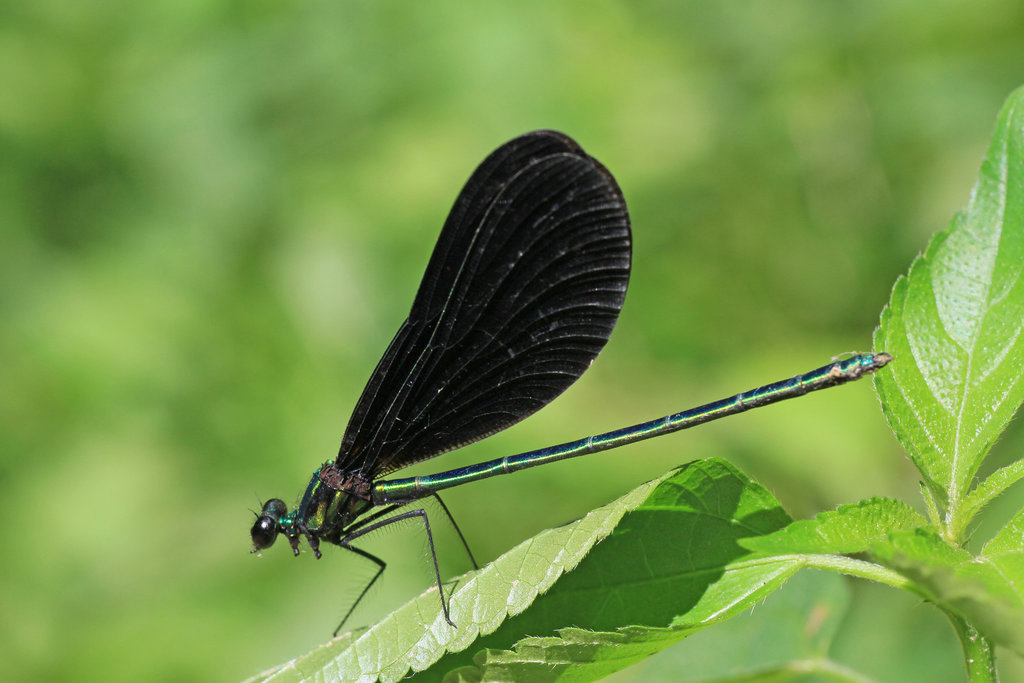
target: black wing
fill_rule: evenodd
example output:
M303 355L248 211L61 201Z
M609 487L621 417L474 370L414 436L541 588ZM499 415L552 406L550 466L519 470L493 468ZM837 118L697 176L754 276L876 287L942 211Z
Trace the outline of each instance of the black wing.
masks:
M604 346L616 322L627 289L631 255L630 225L624 200L613 176L569 137L553 131L536 131L519 137L498 148L477 168L456 200L435 247L410 312L367 383L347 427L336 462L338 468L373 478L465 445L514 424L550 402L581 375Z

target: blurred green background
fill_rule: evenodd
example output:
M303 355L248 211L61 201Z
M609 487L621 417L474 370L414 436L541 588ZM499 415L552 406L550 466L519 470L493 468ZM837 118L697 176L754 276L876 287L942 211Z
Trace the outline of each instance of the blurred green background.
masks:
M0 653L7 680L232 680L301 654L326 638L374 568L331 547L320 562L276 546L258 558L249 554L248 530L260 498L296 499L316 466L332 456L361 387L404 316L449 206L476 163L505 140L539 126L565 130L615 173L632 209L635 249L631 288L616 333L590 373L547 409L506 433L407 471L421 473L565 441L675 411L820 365L839 352L865 349L893 281L968 197L1000 103L1024 78L1024 8L1019 2L547 3L147 2L35 2L0 7L0 471L3 561L0 588ZM872 495L901 496L917 504L916 479L886 427L868 381L632 447L461 487L446 498L479 558L487 561L541 529L568 521L684 461L725 456L771 489L797 517ZM901 593L860 584L835 654L843 663L884 680L962 681L958 644L938 612ZM352 624L371 623L431 584L422 534L409 527L380 533L366 544L392 564ZM671 679L686 664L668 651L617 680ZM469 568L450 529L441 530L438 550L446 576ZM979 542L1024 502L1019 487L986 515ZM997 448L1004 461L1019 455L1024 439L1016 429ZM1021 672L1020 662L1002 652L1006 672Z

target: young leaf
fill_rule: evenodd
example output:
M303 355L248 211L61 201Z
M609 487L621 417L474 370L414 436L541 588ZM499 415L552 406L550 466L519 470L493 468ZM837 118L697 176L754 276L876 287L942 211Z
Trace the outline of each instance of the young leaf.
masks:
M934 532L919 529L892 534L887 540L873 544L870 552L878 560L911 579L925 597L968 621L990 640L1014 650L1018 654L1024 654L1024 553L1013 548L1012 531L999 541L991 554L975 557L965 550L950 545Z
M923 255L914 262L908 276L898 279L875 336L875 346L895 355L890 371L876 374L874 380L890 424L931 489L954 517L985 454L1024 398L1024 233L1024 88L1010 95L999 117L991 144L966 210L956 216L948 229L933 239ZM951 522L953 537L958 536L967 520L959 519Z
M963 516L965 520L970 520L984 506L1011 486L1024 477L1024 460L1018 460L995 471L970 492L964 500L963 509Z
M345 679L374 678L393 681L425 668L430 679L473 663L473 654L485 648L507 650L528 636L553 636L558 644L543 643L586 665L585 650L601 661L594 670L610 672L710 624L722 620L762 600L804 564L797 559L746 559L736 540L745 536L771 533L791 521L770 494L724 461L710 460L688 464L573 523L543 532L508 552L483 569L460 580L451 600L451 615L458 629L445 624L435 589L428 591L355 638L334 641L255 680L301 680L322 675ZM582 649L577 641L582 630L609 632L615 637Z
M982 551L982 557L993 557L1024 552L1024 510L1021 510L986 544Z
M739 544L752 551L775 554L804 553L828 553L839 554L856 553L866 551L872 542L883 539L894 531L928 526L928 521L904 502L892 499L872 498L859 503L844 505L833 511L821 513L812 520L795 521L783 529L767 535L742 539Z

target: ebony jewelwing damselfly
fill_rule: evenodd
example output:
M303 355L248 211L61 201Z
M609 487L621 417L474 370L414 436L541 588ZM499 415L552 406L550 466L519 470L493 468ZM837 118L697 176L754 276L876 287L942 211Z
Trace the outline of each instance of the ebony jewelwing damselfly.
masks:
M435 498L456 529L474 564L469 548L438 492L452 486L628 444L857 379L889 363L889 354L858 354L794 377L663 418L576 441L426 476L381 481L387 474L487 437L525 418L557 397L586 370L608 340L623 303L631 269L631 230L625 201L613 176L566 134L543 130L524 134L499 147L480 164L457 198L441 232L409 314L373 372L353 412L336 458L317 468L297 508L290 511L281 499L267 500L251 531L254 553L271 546L280 534L287 538L296 556L303 536L318 559L320 542L335 544L377 564L377 571L345 615L338 631L387 566L382 559L351 544L360 537L396 522L417 518L424 524L445 619L452 625L425 509L399 510L426 497Z

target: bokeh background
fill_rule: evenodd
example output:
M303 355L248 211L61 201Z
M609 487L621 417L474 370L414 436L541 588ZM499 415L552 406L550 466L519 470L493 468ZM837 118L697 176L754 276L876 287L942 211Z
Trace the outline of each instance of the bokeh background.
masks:
M260 498L296 499L319 463L332 456L361 387L404 316L450 203L478 161L503 141L539 126L567 131L616 174L631 208L636 246L631 287L616 333L590 372L548 409L507 432L409 471L413 475L544 446L665 414L818 366L837 353L865 349L894 280L968 197L1000 103L1024 78L1024 7L1018 2L549 3L177 1L135 3L34 0L0 7L0 543L0 655L6 680L234 680L284 661L325 640L373 568L338 550L294 559L284 546L250 556L248 530ZM868 381L643 444L456 489L446 499L480 559L489 560L543 528L563 523L688 459L725 456L771 489L796 517L875 495L899 496L918 504L915 476L887 429ZM882 680L962 681L959 645L938 612L905 594L852 582L854 606L835 648L836 659ZM392 564L353 622L369 624L431 584L423 536L412 527L379 533L366 545ZM686 664L668 651L616 680L670 680ZM1019 487L989 511L975 535L979 544L1024 501ZM438 549L446 575L469 568L451 530L441 530ZM1000 442L996 460L1018 457L1024 438L1017 428ZM1003 652L1005 671L1021 673L1020 662Z

